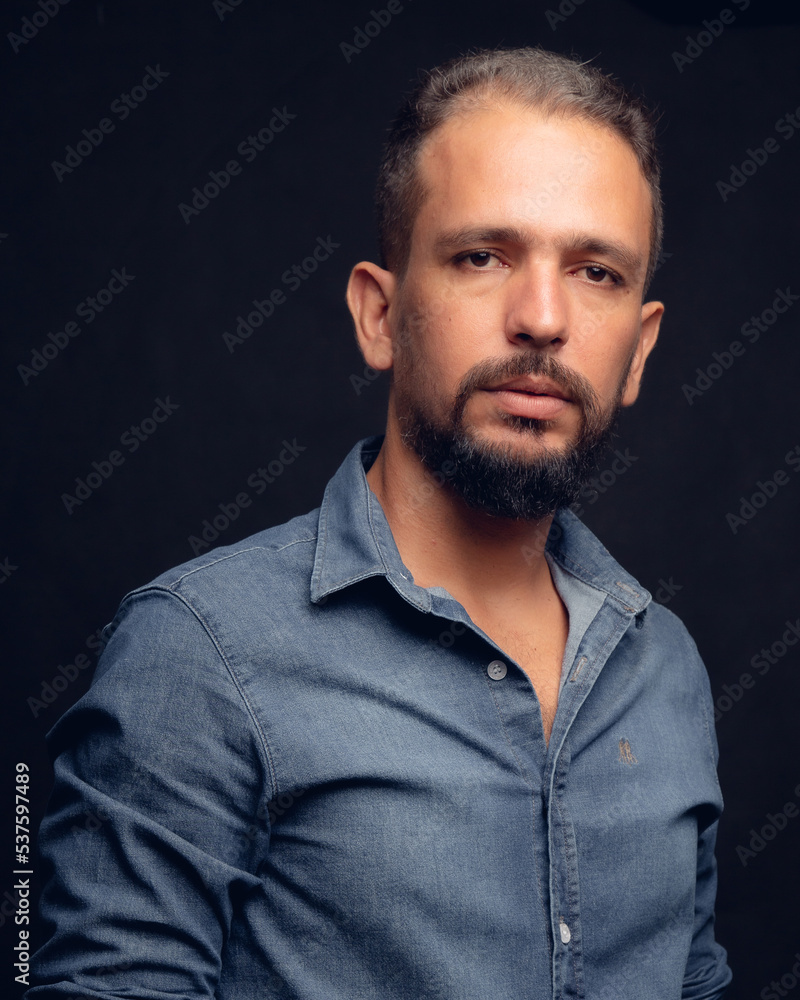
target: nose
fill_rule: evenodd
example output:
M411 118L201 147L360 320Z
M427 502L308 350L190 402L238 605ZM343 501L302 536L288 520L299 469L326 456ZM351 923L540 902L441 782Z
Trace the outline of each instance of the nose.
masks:
M507 338L514 344L540 347L559 346L568 340L568 305L563 276L559 269L551 264L539 263L519 270L506 284L504 290L507 296L505 321Z

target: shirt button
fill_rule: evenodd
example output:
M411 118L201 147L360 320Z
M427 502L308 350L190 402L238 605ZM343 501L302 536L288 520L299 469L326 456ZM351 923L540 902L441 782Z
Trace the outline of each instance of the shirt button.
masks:
M559 924L559 929L561 942L566 945L570 942L571 938L571 933L569 928L565 921L562 919Z
M494 660L489 663L487 670L490 678L494 680L501 680L507 675L507 666L502 660Z

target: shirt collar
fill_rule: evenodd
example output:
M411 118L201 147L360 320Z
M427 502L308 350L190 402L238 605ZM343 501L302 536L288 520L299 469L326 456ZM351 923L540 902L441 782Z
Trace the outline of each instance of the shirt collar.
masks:
M310 595L312 602L319 603L330 594L372 576L385 576L391 585L411 604L423 611L431 611L431 592L415 585L411 574L402 562L389 526L379 502L367 483L366 472L373 463L382 443L383 437L372 437L359 442L350 452L327 486L320 509L318 532ZM555 516L547 542L547 551L563 569L589 585L604 591L626 612L640 614L651 600L650 594L616 562L592 532L570 510L562 509Z
M618 563L589 528L570 509L562 508L556 514L548 536L546 551L564 570L585 583L606 593L625 611L637 615L644 611L651 600L651 595L641 584Z
M320 509L317 543L311 582L311 600L317 604L332 593L369 577L383 575L408 602L424 611L431 611L431 596L428 591L415 585L411 574L402 562L381 505L367 483L366 474L379 452L384 437L380 436L362 440L350 452L327 486Z

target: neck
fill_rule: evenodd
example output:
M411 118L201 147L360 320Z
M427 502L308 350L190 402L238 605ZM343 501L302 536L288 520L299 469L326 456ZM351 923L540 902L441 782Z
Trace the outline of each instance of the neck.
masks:
M405 445L390 424L382 449L367 476L368 483L382 505L403 562L411 572L417 585L424 587L441 586L463 604L490 606L524 593L529 595L546 591L552 584L544 550L552 515L540 521L509 520L470 509L446 483L446 467L436 475L427 469L416 454Z

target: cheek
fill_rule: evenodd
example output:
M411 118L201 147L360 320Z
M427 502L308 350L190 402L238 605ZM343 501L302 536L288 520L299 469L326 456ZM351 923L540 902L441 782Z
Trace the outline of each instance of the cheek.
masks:
M430 341L432 336L452 317L454 303L453 296L439 286L418 279L409 278L396 304L397 316L396 321L407 334L420 340Z
M606 398L614 394L634 355L638 341L638 328L626 323L619 325L615 328L592 331L579 337L573 336L567 344L567 353L570 357L591 382L598 393ZM570 363L565 353L564 361Z
M466 300L462 297L452 299L447 310L440 319L431 342L432 354L439 365L459 374L459 380L470 367L491 357L501 356L507 352L508 347L497 305L489 300L483 301Z
M413 366L418 375L429 381L435 381L441 391L446 392L461 380L468 368L485 358L490 340L485 334L488 325L475 314L475 309L467 309L454 298L440 298L410 303L403 311L399 337L395 336L395 356L397 364L406 367Z

